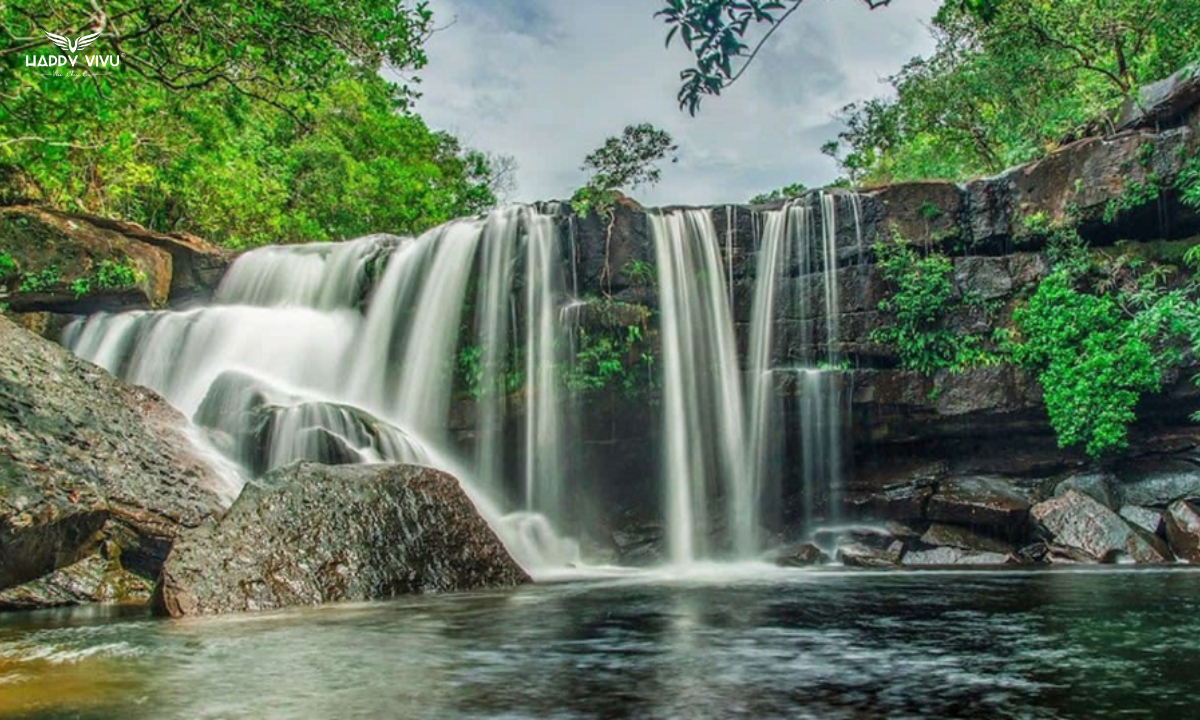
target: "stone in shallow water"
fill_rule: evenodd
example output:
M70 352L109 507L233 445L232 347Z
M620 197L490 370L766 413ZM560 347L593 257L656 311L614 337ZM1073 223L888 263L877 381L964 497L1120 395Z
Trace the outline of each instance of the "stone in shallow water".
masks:
M152 391L124 384L100 368L74 356L60 346L28 333L0 316L0 590L36 581L94 555L103 543L113 546L112 554L125 569L153 581L174 538L184 527L194 527L222 511L220 491L227 488L226 481L205 462L186 437L187 420ZM46 583L60 583L60 578L46 578Z
M97 554L38 579L0 592L0 609L30 609L96 603L120 603L144 604L149 600L153 587L152 582L124 570L115 562Z
M1031 514L1053 537L1056 544L1081 551L1094 562L1115 562L1121 556L1126 556L1139 563L1157 564L1171 561L1170 551L1160 539L1129 524L1117 514L1096 500L1075 490L1068 490L1064 495L1048 500L1033 507Z
M173 617L269 609L330 602L381 599L405 594L458 591L511 586L530 581L468 499L456 479L438 470L408 465L345 466L333 467L300 462L268 474L261 483L250 484L221 521L189 532L178 541L166 563L155 606Z
M776 565L784 567L803 567L826 564L830 562L829 556L813 543L807 542L783 548L777 552L774 561Z
M1006 553L986 552L974 552L952 547L938 547L933 549L911 551L904 555L902 563L906 566L979 565L1002 565L1010 562L1010 555Z
M1177 556L1191 564L1200 564L1200 514L1192 503L1181 500L1171 505L1166 516L1166 526L1167 534L1171 548Z
M870 568L895 567L900 563L904 554L905 544L899 540L892 541L885 547L881 547L854 540L847 540L839 545L836 552L837 560L846 566Z

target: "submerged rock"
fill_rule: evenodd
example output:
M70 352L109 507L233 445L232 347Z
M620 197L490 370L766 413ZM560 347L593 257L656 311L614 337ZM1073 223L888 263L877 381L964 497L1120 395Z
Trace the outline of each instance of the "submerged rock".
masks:
M1171 558L1170 551L1160 539L1127 523L1123 518L1096 500L1075 490L1069 490L1064 494L1032 507L1031 514L1052 536L1056 544L1082 551L1092 562L1115 562L1123 555L1139 563L1155 564L1169 562Z
M98 553L74 564L33 581L0 592L0 609L33 609L93 603L121 603L144 604L149 601L154 585L152 581L124 570L115 558L106 558Z
M132 574L153 581L175 537L183 528L194 527L223 511L220 492L228 486L201 458L185 434L186 420L151 390L126 385L99 368L77 358L59 346L26 332L0 317L0 589L23 585L103 552ZM108 595L71 591L73 601L105 601ZM47 578L49 584L62 584L59 579Z
M804 567L828 564L830 560L829 556L812 542L807 542L783 548L776 553L774 560L775 564L782 567Z
M1166 530L1171 549L1182 559L1192 564L1200 564L1200 514L1192 503L1185 501L1178 501L1169 508L1166 518Z
M174 617L260 610L342 601L363 601L416 593L446 592L519 585L531 579L515 562L470 501L455 478L437 470L410 465L326 466L300 462L275 471L246 488L222 520L187 533L176 545L166 563L156 597L156 608Z
M985 552L975 552L952 547L937 547L930 549L909 551L903 558L903 565L908 566L978 565L992 566L1008 564L1013 561L1009 553Z

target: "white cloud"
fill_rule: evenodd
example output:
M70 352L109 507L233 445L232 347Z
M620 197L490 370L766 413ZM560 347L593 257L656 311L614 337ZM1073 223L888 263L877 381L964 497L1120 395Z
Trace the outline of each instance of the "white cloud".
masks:
M837 175L832 162L819 153L819 146L838 132L833 116L844 104L884 93L881 81L914 55L928 52L933 46L925 26L939 0L907 0L873 12L853 0L809 0L777 33L746 75L720 97L707 99L695 119L680 111L675 101L679 72L690 58L681 47L664 48L665 26L653 17L660 0L438 0L432 5L441 24L453 23L430 38L418 110L433 127L452 131L473 147L518 158L519 200L564 198L585 179L578 166L585 154L629 123L648 121L669 130L681 147L679 163L666 167L661 185L634 193L647 204L690 204L741 201L758 192L798 181L819 186Z

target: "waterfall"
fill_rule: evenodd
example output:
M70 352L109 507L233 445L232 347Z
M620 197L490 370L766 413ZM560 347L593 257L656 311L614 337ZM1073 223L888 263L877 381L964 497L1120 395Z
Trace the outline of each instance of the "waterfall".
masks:
M783 413L775 404L776 392L789 378L795 399L800 492L804 526L811 529L818 519L836 523L840 507L844 468L842 440L845 433L848 374L843 368L839 349L841 312L838 261L839 205L850 204L858 256L862 258L861 211L858 196L824 192L786 203L781 209L766 213L758 260L747 363L749 431L749 469L746 476L767 505L780 499L779 469L769 467L766 459L782 454L784 449L770 446L771 427ZM785 308L783 321L797 324L799 340L794 357L776 358L775 336L781 305ZM794 274L787 297L780 290L783 279Z
M713 218L707 210L688 210L651 214L650 219L659 273L663 352L663 407L668 540L670 557L677 564L713 556L713 534L723 529L730 531L733 551L742 556L755 546L752 509L756 502L750 486L738 481L743 465L742 397L731 311ZM714 524L714 505L725 505L724 529Z
M73 324L63 338L68 348L131 382L154 388L192 419L210 445L252 477L298 459L335 463L412 462L452 471L522 564L534 569L574 563L579 547L562 536L580 536L592 494L604 493L606 478L582 478L575 442L588 404L569 395L565 381L575 353L576 328L588 304L573 216L564 223L557 208L516 206L448 223L413 239L377 235L343 243L261 248L241 255L223 278L211 305L187 310L99 314ZM848 378L840 356L839 251L862 251L861 210L856 196L820 192L750 218L754 238L737 238L737 208L727 208L719 223L709 209L647 211L658 285L661 397L645 397L662 427L661 471L645 479L661 493L666 549L672 562L757 557L767 544L765 530L778 527L785 499L798 498L806 524L835 519L841 489ZM757 246L751 291L735 280L740 242ZM839 227L839 213L853 217L854 228Z
M211 306L189 310L95 315L67 329L64 345L128 381L154 388L202 428L209 442L253 476L297 459L331 462L417 462L453 471L516 556L526 567L572 562L578 548L558 537L563 491L564 398L556 374L568 337L559 319L564 303L567 259L552 217L527 207L510 207L444 225L412 240L378 235L344 243L262 248L243 254L227 272ZM478 400L478 438L473 457L451 431L450 417L456 391L465 390ZM523 452L506 458L506 406L522 371L527 385ZM513 478L507 468L524 464Z

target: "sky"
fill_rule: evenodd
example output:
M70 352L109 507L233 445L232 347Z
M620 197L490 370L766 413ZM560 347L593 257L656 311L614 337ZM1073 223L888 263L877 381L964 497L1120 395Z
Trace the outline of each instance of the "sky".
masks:
M679 71L688 66L690 55L677 43L664 48L666 26L653 16L662 0L432 0L439 30L427 42L428 66L420 72L422 97L415 107L431 126L455 133L468 147L516 157L518 165L515 201L565 199L587 179L580 165L586 155L628 124L650 122L671 132L679 146L678 162L666 165L659 185L630 193L646 205L739 203L756 194L795 182L817 187L837 178L836 166L819 148L838 133L837 111L850 102L888 94L885 79L911 57L929 53L934 45L927 26L939 0L897 0L892 6L872 12L855 0L809 0L782 25L744 77L718 97L706 98L697 118L680 110L676 102Z

